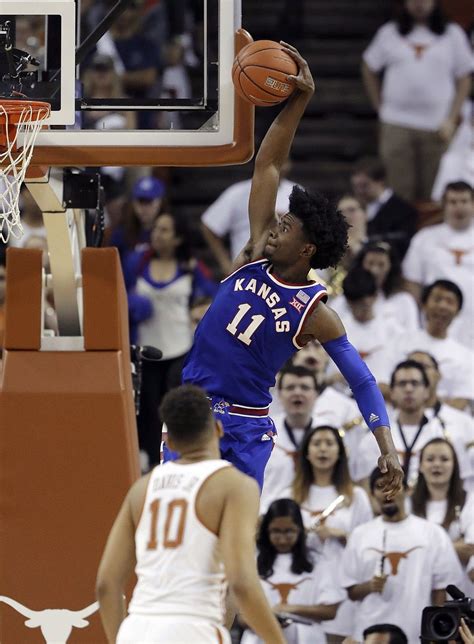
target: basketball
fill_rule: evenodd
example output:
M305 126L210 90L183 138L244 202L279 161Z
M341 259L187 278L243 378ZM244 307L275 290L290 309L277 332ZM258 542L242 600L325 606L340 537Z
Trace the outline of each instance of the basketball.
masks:
M259 40L245 46L238 54L233 64L232 75L233 82L238 94L247 101L257 106L270 106L278 104L287 99L295 89L295 85L292 80L288 80L287 75L298 75L298 67L296 63L278 42L267 40Z

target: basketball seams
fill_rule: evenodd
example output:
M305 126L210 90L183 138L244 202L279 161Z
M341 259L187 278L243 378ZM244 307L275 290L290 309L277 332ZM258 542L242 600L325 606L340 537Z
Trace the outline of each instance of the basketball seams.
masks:
M240 66L240 62L237 58L236 62L240 71L237 75L238 83L239 87L237 88L242 94L245 99L247 97L247 93L243 87L240 78L241 74L243 74L249 82L253 85L260 91L266 93L266 90L261 90L259 86L246 74L244 69ZM259 101L260 106L270 106L278 104L278 102L269 100L268 101L263 98L251 95L252 101ZM268 93L269 97L273 97L273 94Z
M261 89L261 91L264 91L273 96L280 98L283 96L288 96L289 94L276 93L274 94L268 89L262 90L258 84L248 75L245 69L243 69L242 72L245 76ZM253 66L248 65L247 67L263 69L268 71L269 73L273 71L285 75L285 73L279 70L272 70L264 66L260 65L251 65ZM289 81L285 78L285 82L291 87L293 92L294 84ZM278 78L274 80L279 80ZM278 82L283 82L282 80Z
M258 85L246 74L244 70L240 73L258 90L259 94L263 94L263 97L257 96L253 96L254 100L257 100L269 105L275 105L282 101L280 100L272 101L270 100L266 100L265 94L270 98L281 99L287 98L283 96L277 96L270 93L263 89ZM240 75L239 77L239 84L240 82Z
M267 94L272 97L280 99L284 99L288 97L288 95L280 94L282 93L277 94L274 94L267 90L262 88L247 74L245 70L240 71L248 80L250 82L261 92ZM240 83L240 79L239 77L239 81Z

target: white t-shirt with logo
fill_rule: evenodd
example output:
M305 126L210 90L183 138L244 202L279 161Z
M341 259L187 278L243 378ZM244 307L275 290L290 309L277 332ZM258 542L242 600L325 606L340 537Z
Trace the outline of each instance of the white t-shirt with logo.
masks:
M281 554L276 557L273 567L273 573L267 578L261 580L262 586L270 605L274 606L280 603L304 605L331 605L341 602L345 596L334 572L325 560L321 558L316 558L313 571L296 574L291 571L292 554ZM322 624L315 622L312 626L293 624L283 630L288 644L305 644L326 643L326 638ZM246 630L240 644L262 644L262 640L253 632Z
M346 588L366 582L383 571L388 577L383 593L371 593L358 603L354 621L352 637L362 642L362 632L368 627L377 623L392 623L403 629L410 643L419 642L422 608L431 605L431 590L444 589L449 584L458 585L462 579L462 570L453 546L446 532L440 527L424 519L410 515L405 519L395 523L385 521L379 517L355 529L350 536L342 558L341 583Z
M230 236L231 255L232 261L240 253L249 240L250 232L248 209L251 186L251 180L246 180L232 185L221 193L218 199L208 207L202 216L202 222L218 237ZM287 179L282 179L279 185L275 209L277 214L285 214L289 208L289 197L295 184Z
M373 72L385 71L382 89L380 116L381 122L407 127L435 131L448 116L456 90L456 81L473 70L473 62L468 40L461 27L452 23L448 24L443 35L437 35L424 26L415 26L407 36L402 36L394 22L389 22L379 29L363 55L364 61Z
M448 334L454 334L455 339L474 350L474 336L472 319L474 314L474 222L465 230L459 231L454 229L446 223L426 227L416 233L412 239L402 265L403 274L406 279L424 285L428 285L439 279L445 279L454 282L462 291L464 300L463 307L450 327Z

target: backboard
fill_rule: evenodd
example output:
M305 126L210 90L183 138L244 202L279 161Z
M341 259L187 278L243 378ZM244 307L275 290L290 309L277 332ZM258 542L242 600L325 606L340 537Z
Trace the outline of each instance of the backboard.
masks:
M241 28L241 0L196 0L192 13L187 10L181 20L165 15L167 6L178 4L140 0L0 0L0 69L2 76L11 69L2 44L7 36L23 61L23 70L15 81L14 91L28 98L51 102L52 114L48 128L40 132L31 165L52 166L87 166L220 165L247 162L253 153L253 107L235 96L231 73L235 53L252 39ZM8 97L8 84L1 82L0 93ZM186 8L192 3L181 3Z

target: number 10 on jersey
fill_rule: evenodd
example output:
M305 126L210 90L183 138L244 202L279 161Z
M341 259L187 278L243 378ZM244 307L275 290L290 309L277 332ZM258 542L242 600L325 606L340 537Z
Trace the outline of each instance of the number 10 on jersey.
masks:
M251 315L251 321L246 328L245 328L239 333L238 325L250 310L252 305L245 303L238 306L237 312L232 321L228 324L226 328L233 336L237 336L238 340L249 346L252 341L252 336L265 319L263 315Z

